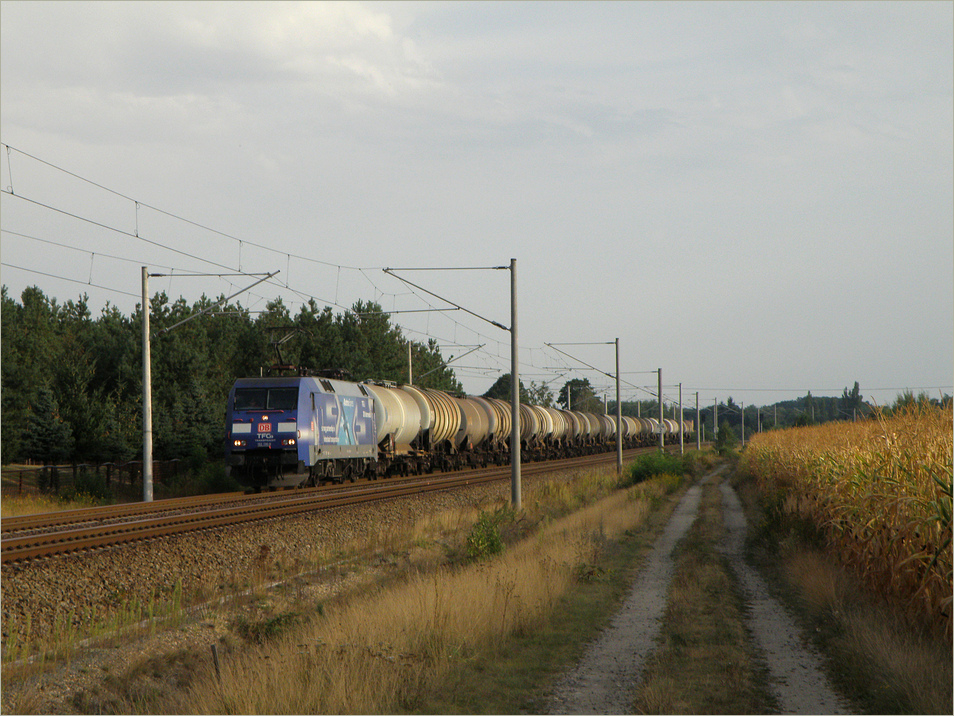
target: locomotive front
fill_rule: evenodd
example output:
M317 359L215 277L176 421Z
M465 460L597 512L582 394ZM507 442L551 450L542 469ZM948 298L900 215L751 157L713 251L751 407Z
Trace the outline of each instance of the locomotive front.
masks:
M307 376L246 378L237 380L230 393L227 409L226 464L230 472L241 484L257 489L314 485L327 480L339 482L373 473L377 458L376 423L371 393L362 384Z
M311 433L310 420L299 426L299 407L301 388L301 378L259 378L255 379L239 379L230 392L227 408L226 464L231 474L242 484L255 488L298 485L307 474L306 455L299 455L300 446L307 455L307 433L304 442L302 432Z

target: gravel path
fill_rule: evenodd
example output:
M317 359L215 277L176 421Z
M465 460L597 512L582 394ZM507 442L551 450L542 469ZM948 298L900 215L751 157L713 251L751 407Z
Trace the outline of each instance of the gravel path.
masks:
M703 483L718 476L721 467L688 491L678 505L664 532L655 545L621 609L604 632L586 651L577 666L560 680L550 700L550 714L609 714L630 712L639 675L661 629L669 584L673 575L672 549L697 517ZM770 596L764 583L754 570L745 564L741 551L747 524L737 495L727 482L721 482L726 533L722 548L740 579L750 608L749 627L764 653L772 679L771 685L783 713L851 713L846 704L834 693L820 667L821 660L800 635L797 626L779 603Z
M559 682L551 699L550 714L598 714L629 713L633 692L646 657L652 652L667 602L667 594L673 571L671 552L695 519L701 498L701 487L697 485L689 489L676 508L662 535L649 555L645 567L637 577L630 592L621 609L597 641L588 648L576 669L568 674Z

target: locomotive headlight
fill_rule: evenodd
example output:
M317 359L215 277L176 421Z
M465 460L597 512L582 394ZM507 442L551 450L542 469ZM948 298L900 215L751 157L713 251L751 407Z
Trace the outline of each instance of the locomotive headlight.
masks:
M233 446L236 447L242 447L246 446L246 441L244 440L239 440L237 439L233 441Z
M296 440L294 438L290 438L288 439L283 439L282 441L282 445L285 446L293 446L296 444Z

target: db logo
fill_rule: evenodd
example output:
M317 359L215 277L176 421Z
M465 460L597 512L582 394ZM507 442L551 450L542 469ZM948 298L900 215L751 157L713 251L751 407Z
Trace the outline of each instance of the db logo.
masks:
M263 433L267 433L271 432L271 423L258 423L258 433L262 434Z

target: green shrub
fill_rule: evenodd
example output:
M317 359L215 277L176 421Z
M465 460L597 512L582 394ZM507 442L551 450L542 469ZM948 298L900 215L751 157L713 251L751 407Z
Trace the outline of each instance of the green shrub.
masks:
M72 494L64 494L65 499L81 499L85 497L93 501L101 503L111 503L114 497L106 482L105 476L90 471L84 467L79 470L74 483Z
M636 484L662 474L682 475L685 470L685 464L682 457L663 452L654 452L640 456L630 467L628 473L628 484Z
M664 475L675 481L676 485L680 484L684 475L696 475L710 468L717 460L714 452L689 450L682 456L666 452L656 452L645 454L639 457L628 467L619 483L619 487L626 487Z
M161 485L164 490L163 497L180 497L241 491L242 487L233 477L227 474L224 464L220 461L207 461L195 467L190 461L183 461L175 474L165 477Z
M724 457L735 451L737 444L737 438L735 432L727 422L723 421L720 427L716 441L715 447L719 455Z
M701 453L693 450L691 451L687 451L682 457L683 471L688 474L695 475L699 473L703 468L703 464L701 458Z
M261 645L282 635L301 620L300 614L292 612L284 612L264 619L252 621L242 616L232 622L232 627L242 638L251 643Z
M238 491L242 489L234 477L226 473L225 465L219 463L207 463L195 474L196 490L198 494L212 494Z
M503 542L500 532L499 525L503 514L500 510L492 514L482 510L466 540L468 558L474 561L488 558L503 551Z

